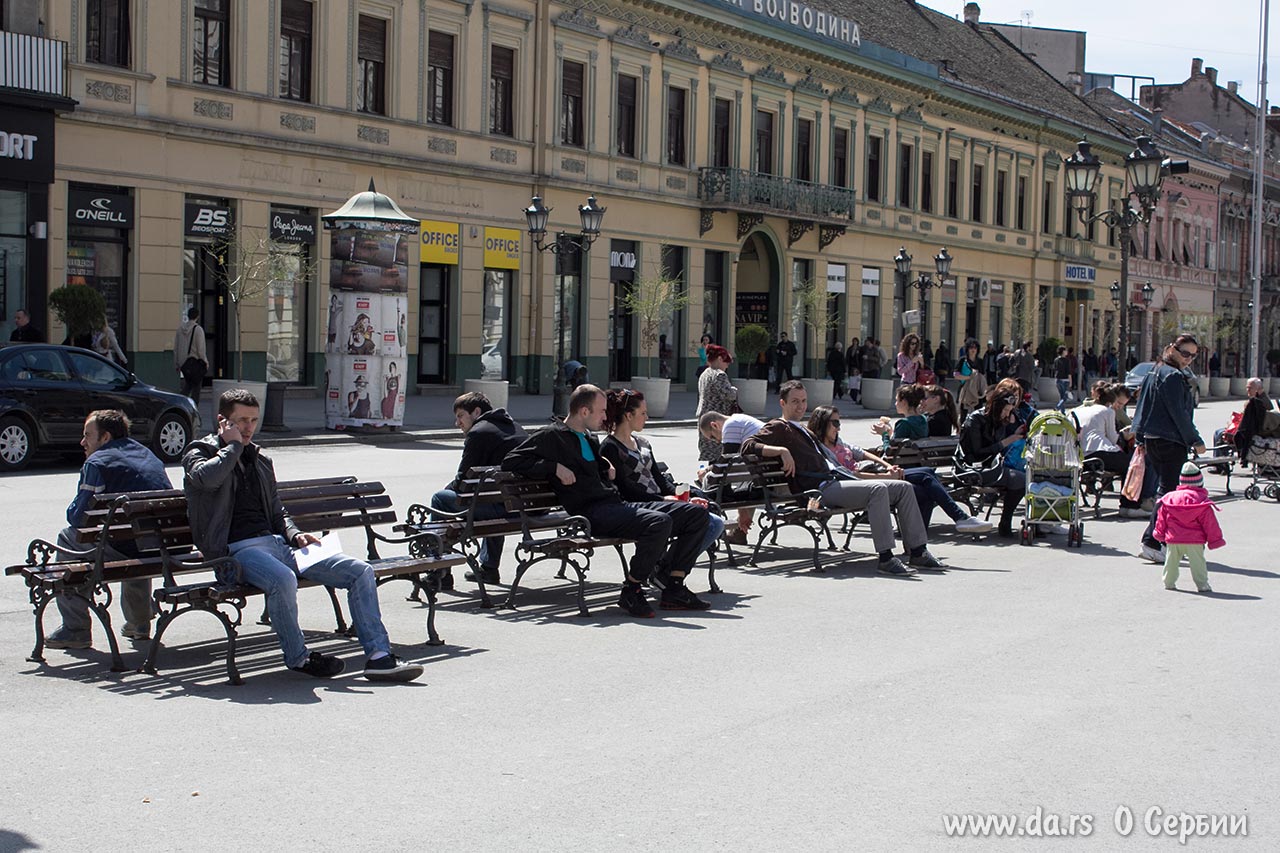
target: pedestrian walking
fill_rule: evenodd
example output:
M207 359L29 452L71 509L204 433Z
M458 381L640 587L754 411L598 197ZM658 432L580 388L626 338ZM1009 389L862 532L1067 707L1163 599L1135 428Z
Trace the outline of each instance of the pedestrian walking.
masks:
M902 340L900 344L900 350L897 356L895 368L903 384L915 384L918 372L924 366L920 340L919 336L914 333L908 333Z
M1068 348L1060 345L1057 350L1057 354L1053 364L1054 378L1059 397L1056 408L1060 413L1065 411L1070 395L1072 368Z
M731 382L726 372L733 359L728 350L719 345L709 344L707 348L707 368L698 379L698 401L694 418L699 418L706 412L732 412L739 411L737 402L738 392ZM699 460L714 461L720 454L719 442L700 436L699 443Z
M776 349L778 371L777 376L778 382L793 380L793 369L794 359L797 354L797 349L795 343L788 339L786 332L781 332L779 338Z
M826 353L826 364L827 374L834 381L833 394L838 399L843 398L846 366L845 355L840 342L836 339Z
M1164 543L1165 555L1163 575L1165 590L1175 590L1182 559L1187 560L1197 591L1201 593L1211 592L1204 553L1206 543L1210 549L1218 549L1226 543L1214 513L1218 510L1205 489L1202 471L1192 462L1185 462L1181 468L1178 488L1160 498L1157 507L1155 533L1157 539Z
M204 378L210 368L207 356L205 332L200 324L200 310L193 306L187 311L187 317L180 325L175 333L174 346L174 366L182 380L181 393L190 398L198 407Z

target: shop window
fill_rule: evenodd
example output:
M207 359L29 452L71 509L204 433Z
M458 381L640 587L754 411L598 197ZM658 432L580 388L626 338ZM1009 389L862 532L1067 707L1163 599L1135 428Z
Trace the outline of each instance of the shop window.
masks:
M490 65L490 133L497 135L510 137L514 136L514 82L515 50L495 45L491 50Z
M357 64L359 77L356 95L356 107L358 111L381 115L386 115L386 91L387 23L384 19L361 15L358 22ZM434 93L429 76L429 104Z
M484 272L481 367L481 380L508 380L508 367L510 360L510 305L513 271L502 269L488 269Z
M305 379L307 298L311 268L310 247L305 245L273 242L270 247L272 257L270 268L272 273L267 293L267 381L301 383Z
M88 62L127 68L130 63L130 0L89 0L86 10L86 38L85 57ZM0 21L3 21L3 7L0 5Z
M231 86L230 73L230 0L195 0L195 8L193 42L193 82L216 86L227 87Z
M683 360L679 356L684 352L682 338L682 330L684 326L684 309L675 312L660 323L657 349L659 373L660 377L681 381ZM681 291L685 282L687 250L684 246L664 245L661 250L661 268L663 277L670 279L677 279L682 282Z
M313 4L307 0L283 0L280 25L279 94L282 98L307 102L311 100L311 68L313 25Z
M722 310L726 260L726 252L709 250L705 252L704 269L704 281L702 323L702 334L709 335L713 342L719 343L723 342L723 314Z

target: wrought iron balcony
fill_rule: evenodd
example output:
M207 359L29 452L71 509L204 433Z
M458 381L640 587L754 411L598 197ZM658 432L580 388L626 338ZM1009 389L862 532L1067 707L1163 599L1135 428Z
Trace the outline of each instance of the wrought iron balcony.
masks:
M36 94L58 97L67 97L67 81L65 68L66 42L7 31L0 31L0 86Z
M796 180L768 174L736 169L703 167L699 171L699 198L703 207L702 234L711 228L715 212L739 211L739 238L766 215L783 216L790 221L789 245L795 242L816 224L821 226L819 247L823 248L845 231L854 214L855 194L852 189Z

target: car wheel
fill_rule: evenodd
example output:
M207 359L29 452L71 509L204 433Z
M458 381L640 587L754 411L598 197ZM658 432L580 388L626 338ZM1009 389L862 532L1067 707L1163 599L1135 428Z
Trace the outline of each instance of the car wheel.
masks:
M185 419L178 415L170 413L161 417L156 430L154 444L156 452L160 459L167 464L175 463L181 460L182 454L190 440L190 429Z
M34 454L37 442L34 432L30 426L20 418L13 416L0 419L0 470L16 471L25 468Z

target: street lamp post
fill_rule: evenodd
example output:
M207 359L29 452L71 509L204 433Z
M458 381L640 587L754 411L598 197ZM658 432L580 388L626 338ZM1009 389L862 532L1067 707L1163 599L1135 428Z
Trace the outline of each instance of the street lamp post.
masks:
M894 258L895 268L906 286L916 288L919 292L920 308L923 316L927 290L934 286L942 287L944 282L949 276L954 259L945 247L941 248L938 254L933 258L937 275L936 282L927 272L922 274L916 279L911 279L912 263L912 258L903 246ZM922 329L921 334L923 338L925 330Z
M1128 367L1128 314L1132 299L1127 280L1132 228L1149 222L1160 195L1160 188L1166 174L1185 173L1189 168L1186 161L1167 161L1149 136L1139 136L1135 141L1136 148L1125 157L1127 195L1116 200L1116 207L1090 215L1097 200L1096 186L1101 168L1100 160L1091 152L1091 144L1081 139L1073 156L1064 159L1065 190L1069 201L1083 225L1100 220L1110 229L1119 229L1121 248L1120 280L1118 284L1117 301L1124 306L1120 313L1122 351L1119 357L1119 371L1122 376ZM1137 201L1136 208L1130 201Z
M1126 322L1126 316L1132 311L1136 311L1137 306L1132 303L1122 306L1121 302L1122 284L1118 281L1114 281L1110 287L1111 299L1114 305L1121 313L1121 330L1120 347L1123 352L1127 353L1130 346L1131 324ZM1141 298L1145 309L1149 308L1153 300L1155 289L1149 280L1140 290ZM1122 366L1120 372L1121 379L1127 369Z
M568 414L569 378L565 372L565 327L567 323L563 267L559 256L566 254L588 252L592 244L599 237L606 208L598 206L596 198L592 195L588 197L586 205L579 205L581 232L576 238L563 231L556 232L551 242L546 242L548 218L553 209L544 206L541 197L534 196L529 207L524 210L527 222L527 229L538 251L551 252L557 259L557 292L558 296L557 315L557 369L553 387L553 414L562 418Z

